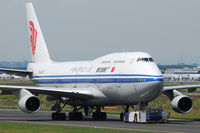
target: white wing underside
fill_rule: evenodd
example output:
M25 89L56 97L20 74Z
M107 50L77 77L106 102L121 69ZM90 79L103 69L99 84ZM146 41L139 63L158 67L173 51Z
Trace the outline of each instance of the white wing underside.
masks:
M27 86L9 85L0 85L0 90L2 90L2 94L9 94L9 92L13 92L18 91L22 89L25 89L33 93L38 94L42 94L56 96L67 97L69 98L84 99L103 98L106 96L98 90L93 88L65 88L49 87L45 87L31 86Z

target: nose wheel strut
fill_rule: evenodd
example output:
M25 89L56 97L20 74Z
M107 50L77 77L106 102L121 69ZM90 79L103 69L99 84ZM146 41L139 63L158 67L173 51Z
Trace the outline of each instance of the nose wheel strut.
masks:
M129 110L130 105L125 105L127 106L122 106L122 107L124 110L124 112L121 112L120 115L120 120L123 121L124 119L124 114L130 111Z

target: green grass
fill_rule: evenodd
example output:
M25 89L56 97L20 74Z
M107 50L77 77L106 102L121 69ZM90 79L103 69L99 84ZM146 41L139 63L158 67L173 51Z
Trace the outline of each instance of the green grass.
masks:
M80 127L60 126L49 125L39 124L28 124L18 123L4 122L0 122L0 133L48 133L46 132L51 133L146 133L148 132L146 131L141 131L125 130L105 129L96 127L92 128ZM149 132L147 133L152 133L153 132Z

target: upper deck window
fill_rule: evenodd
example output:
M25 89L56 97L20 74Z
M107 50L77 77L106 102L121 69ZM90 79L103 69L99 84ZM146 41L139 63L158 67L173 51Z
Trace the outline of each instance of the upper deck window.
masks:
M100 63L111 63L111 61L103 61Z
M125 63L125 61L123 60L118 60L114 61L114 63Z
M146 62L153 62L153 59L151 58L139 58L138 57L137 62L141 61Z

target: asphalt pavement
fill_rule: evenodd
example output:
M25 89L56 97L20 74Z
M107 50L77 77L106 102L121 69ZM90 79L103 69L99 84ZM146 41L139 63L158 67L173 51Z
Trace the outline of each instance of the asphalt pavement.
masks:
M80 127L101 128L109 129L126 130L146 131L159 132L175 132L179 133L183 132L192 133L199 133L200 131L200 121L182 120L174 119L170 119L168 123L162 124L159 123L147 124L123 123L125 122L119 120L119 115L108 115L108 119L105 121L94 121L89 118L84 118L84 120L80 121L69 121L68 119L65 121L52 121L51 118L51 111L40 111L34 114L28 114L24 113L19 110L11 109L0 109L0 122L8 122L6 121L13 122L22 123L41 124L56 125L69 126Z

